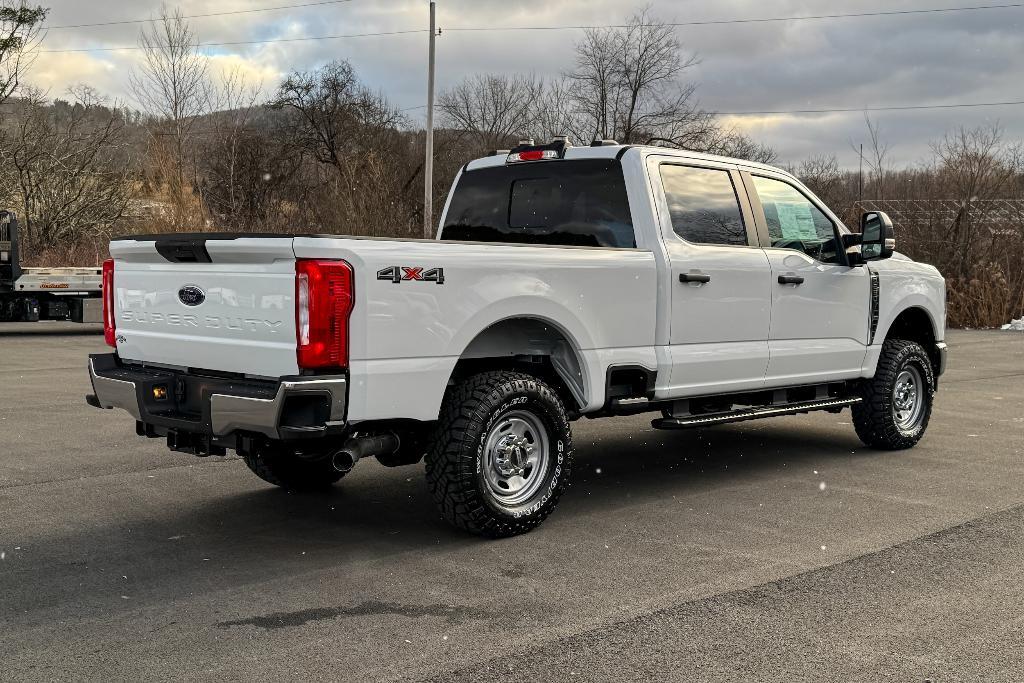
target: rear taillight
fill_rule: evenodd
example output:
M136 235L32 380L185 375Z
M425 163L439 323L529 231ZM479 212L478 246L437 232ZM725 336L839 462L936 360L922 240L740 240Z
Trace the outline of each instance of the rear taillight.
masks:
M101 287L104 334L106 344L116 349L116 331L114 297L114 259L108 259L103 262Z
M353 307L353 270L347 262L336 260L301 260L296 260L296 330L298 367L305 369L345 368L348 364L349 317Z

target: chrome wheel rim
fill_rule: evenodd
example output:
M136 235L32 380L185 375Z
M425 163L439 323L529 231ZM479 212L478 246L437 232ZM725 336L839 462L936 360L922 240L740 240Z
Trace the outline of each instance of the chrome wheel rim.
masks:
M487 434L484 443L482 470L489 491L495 501L504 506L515 506L531 499L542 486L550 455L549 441L545 427L538 417L526 411L512 411L498 419Z
M917 427L924 412L924 383L920 372L915 366L908 366L899 373L893 391L893 416L897 426L902 430L909 431Z

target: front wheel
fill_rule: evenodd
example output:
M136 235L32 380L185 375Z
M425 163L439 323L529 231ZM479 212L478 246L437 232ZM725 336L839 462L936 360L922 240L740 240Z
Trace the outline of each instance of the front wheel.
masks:
M520 372L496 371L472 376L451 389L445 401L426 459L427 482L444 518L459 528L484 536L503 537L524 533L538 526L554 509L568 482L572 458L571 434L564 405L554 390L537 378Z
M926 352L918 343L905 340L891 339L884 343L874 378L865 384L862 393L863 402L853 406L853 420L858 436L865 445L878 449L894 450L911 448L922 438L930 418L935 387L933 370Z

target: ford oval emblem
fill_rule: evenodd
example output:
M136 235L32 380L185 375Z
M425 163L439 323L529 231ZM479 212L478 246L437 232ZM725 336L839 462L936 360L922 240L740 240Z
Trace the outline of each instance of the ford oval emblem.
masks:
M205 292L198 286L187 285L178 290L178 299L186 306L197 306L203 303L206 297Z

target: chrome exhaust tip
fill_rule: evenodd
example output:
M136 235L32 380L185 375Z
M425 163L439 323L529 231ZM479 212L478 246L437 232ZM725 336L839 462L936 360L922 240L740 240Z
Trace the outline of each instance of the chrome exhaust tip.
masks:
M345 473L351 471L355 464L360 459L359 455L346 449L342 449L335 452L331 457L331 463L332 467L336 472Z
M389 455L399 450L400 442L398 436L392 433L382 435L357 437L348 439L342 447L331 455L331 464L335 471L342 473L348 473L361 458L372 457L383 454Z

